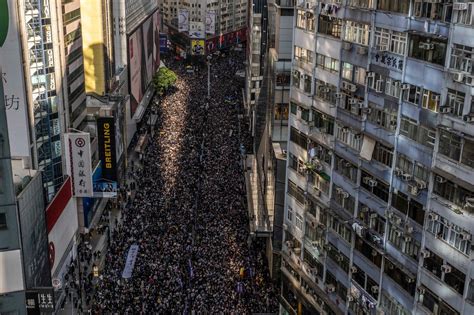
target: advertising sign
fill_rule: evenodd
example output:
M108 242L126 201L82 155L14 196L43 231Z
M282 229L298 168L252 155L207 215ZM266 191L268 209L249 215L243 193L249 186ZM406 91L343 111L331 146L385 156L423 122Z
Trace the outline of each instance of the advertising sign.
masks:
M205 41L204 39L194 39L196 40L191 40L191 51L192 55L204 55L205 53L204 49Z
M131 108L131 116L133 116L139 104L142 99L144 92L142 88L142 43L141 28L140 28L130 35L128 40L129 56L130 78L130 82L131 100L130 104Z
M6 109L7 120L9 128L9 138L11 154L13 156L23 157L30 156L30 152L29 147L30 141L28 132L29 128L28 117L28 100L25 93L24 79L22 63L22 51L20 45L20 41L17 14L16 10L17 6L17 1L11 0L0 0L0 68L2 68L4 92L4 98Z
M151 82L154 71L154 55L153 55L155 47L154 46L154 36L153 32L154 30L152 22L153 22L153 18L149 18L149 19L145 21L142 25L143 45L144 67L142 67L142 71L144 71L146 75L144 80L145 84Z
M160 15L158 9L153 15L154 40L154 72L155 72L159 69L160 63L161 42L160 25L161 20Z
M200 22L190 22L190 29L189 36L190 38L203 39L205 38L205 28L204 23Z
M206 14L206 21L205 30L206 34L210 34L214 35L215 33L216 15L215 11L207 11Z
M160 34L160 53L167 53L168 49L168 48L167 41L168 43L168 38L167 34Z
M189 30L189 11L185 9L179 9L178 14L178 28L179 32L188 32Z
M113 117L98 117L97 120L97 130L98 142L99 158L102 164L102 178L112 181L117 181L116 156L116 148L115 123Z
M117 197L118 185L117 181L109 180L103 177L103 171L102 162L99 162L98 166L94 171L93 178L93 182L94 198L113 198Z
M90 133L65 133L66 147L66 160L67 170L72 179L73 194L77 197L89 197L93 195L92 186L92 173L91 160L90 137Z
M53 288L40 288L32 290L26 290L26 307L28 315L38 315L42 313L53 313L55 309L54 302L54 292Z

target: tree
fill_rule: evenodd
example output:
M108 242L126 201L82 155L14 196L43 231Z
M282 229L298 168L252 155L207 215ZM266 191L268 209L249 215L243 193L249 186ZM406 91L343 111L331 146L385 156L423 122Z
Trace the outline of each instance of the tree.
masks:
M154 77L153 79L153 83L159 95L163 95L168 89L174 85L177 79L177 75L171 70L165 67L161 67Z

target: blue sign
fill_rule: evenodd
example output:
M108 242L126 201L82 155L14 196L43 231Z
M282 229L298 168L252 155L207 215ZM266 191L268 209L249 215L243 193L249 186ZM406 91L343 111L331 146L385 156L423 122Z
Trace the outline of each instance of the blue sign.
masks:
M161 34L159 35L160 45L160 53L167 53L168 49L168 38L167 34Z

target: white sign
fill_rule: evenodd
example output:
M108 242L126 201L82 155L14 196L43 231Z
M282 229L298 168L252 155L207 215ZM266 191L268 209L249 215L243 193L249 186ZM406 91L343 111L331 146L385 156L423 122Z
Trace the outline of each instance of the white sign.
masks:
M9 21L8 26L0 24L0 40L4 39L4 43L0 42L0 67L3 74L4 98L7 117L11 155L18 157L30 157L30 145L28 115L28 100L25 93L24 79L22 61L22 51L20 47L20 39L18 26L17 9L17 1L11 0L7 0L8 11L5 18ZM4 19L4 13L1 13L0 19ZM5 7L0 6L0 11ZM6 38L2 36L6 33Z
M193 22L193 21L189 23L190 25L189 36L190 38L203 39L205 38L205 28L204 23L200 22Z
M126 279L131 278L135 263L138 254L139 246L135 244L134 244L132 245L131 245L129 250L128 253L126 263L122 273L122 278Z
M93 197L93 191L92 174L91 161L90 134L86 133L70 133L65 134L66 146L65 144L67 154L66 159L68 173L72 179L73 195L77 197Z
M207 11L206 14L205 30L206 34L210 34L214 35L215 33L216 15L215 11Z
M181 32L185 32L189 31L189 11L185 9L179 9L178 18L178 31Z

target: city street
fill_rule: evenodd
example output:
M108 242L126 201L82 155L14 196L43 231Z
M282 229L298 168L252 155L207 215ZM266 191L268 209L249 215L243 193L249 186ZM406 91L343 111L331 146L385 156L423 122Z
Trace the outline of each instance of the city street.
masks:
M269 280L263 245L257 240L251 242L249 237L243 172L239 149L241 143L238 116L243 82L237 81L235 73L243 68L243 57L232 53L226 57L214 57L211 61L211 98L207 102L207 66L192 74L186 73L184 64L169 60L164 62L178 74L178 80L174 90L167 93L160 103L155 135L150 141L140 167L136 166L129 170L137 180L134 200L122 212L122 219L114 231L90 305L93 313L141 313L145 314L206 312L215 313L221 312L243 314L264 312L275 313L279 310L276 290Z

